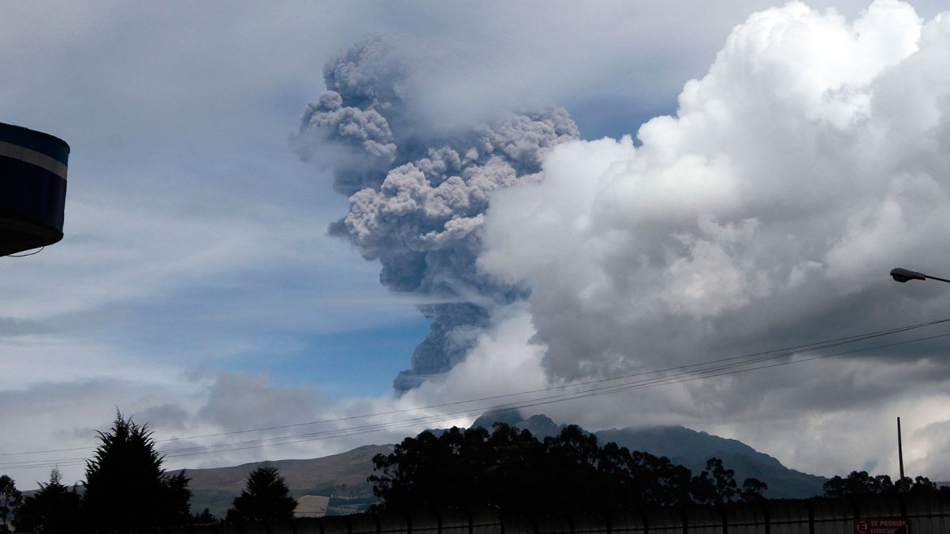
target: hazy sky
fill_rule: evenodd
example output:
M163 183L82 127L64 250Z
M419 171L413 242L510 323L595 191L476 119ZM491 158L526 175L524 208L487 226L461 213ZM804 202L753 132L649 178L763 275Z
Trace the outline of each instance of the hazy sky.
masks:
M937 282L894 284L886 273L898 265L946 277L950 233L950 19L941 1L822 1L782 4L756 0L647 2L321 2L5 3L0 6L0 120L60 136L71 145L64 241L28 258L0 258L0 471L30 489L58 465L67 483L80 480L97 431L108 428L117 409L152 428L172 467L202 467L265 459L319 456L367 443L389 443L428 426L468 425L478 412L495 404L554 400L549 387L627 376L950 318L950 289ZM941 325L771 361L794 364L525 408L592 429L676 423L744 441L795 469L828 476L863 469L896 476L895 417L902 416L907 473L950 481L950 344ZM409 368L414 388L397 398L392 381Z

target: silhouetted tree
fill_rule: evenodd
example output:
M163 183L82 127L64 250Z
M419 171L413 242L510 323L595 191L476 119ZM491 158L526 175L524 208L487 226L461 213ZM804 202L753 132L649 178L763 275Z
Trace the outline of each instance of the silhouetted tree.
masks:
M929 478L922 476L918 476L912 480L908 477L904 479L909 492L914 493L926 493L939 491L937 484L929 480Z
M597 470L603 455L594 436L585 433L577 427L565 427L559 436L548 438L542 444L528 432L500 423L493 426L490 432L479 426L463 431L455 427L436 436L430 432L423 432L415 438L408 438L396 446L392 454L374 457L375 472L369 479L376 495L383 500L375 509L408 510L419 508L442 508L462 505L473 506L486 505L530 511L568 507L577 508L605 507L605 502L618 502L619 484Z
M702 504L721 504L733 501L739 493L733 470L724 468L722 460L718 458L709 458L706 464L706 469L698 476L693 478L691 482L691 493L695 502Z
M22 501L22 493L16 488L15 481L7 475L2 475L0 478L0 532L9 532L11 523L17 508L19 507Z
M603 478L605 483L609 483L614 489L603 504L605 509L614 509L621 508L637 497L638 491L634 479L630 476L631 454L629 450L610 441L598 451L597 468L598 476Z
M642 451L636 451L630 454L629 471L637 490L629 499L634 502L642 501L647 504L658 506L683 506L692 502L690 491L692 473L688 468L671 462L668 457L658 457Z
M713 457L707 460L706 469L699 475L691 479L689 486L692 499L694 503L711 505L728 503L738 500L750 502L764 499L764 494L768 488L767 484L755 478L745 478L740 490L735 479L735 472L731 469L726 469L721 459Z
M576 425L570 425L563 428L558 436L545 438L544 443L548 466L546 470L553 478L549 489L548 504L556 509L573 508L590 509L609 505L604 501L617 491L609 491L607 486L615 484L616 480L606 476L598 470L599 460L603 455L595 435L586 432Z
M644 452L632 452L612 442L600 447L595 436L575 426L564 427L560 434L540 442L528 432L503 424L495 424L490 432L480 427L463 430L453 428L438 434L424 432L395 446L393 453L374 457L374 473L369 478L375 495L381 499L375 510L441 509L460 506L492 506L532 513L566 509L604 511L644 505L681 506L696 501L714 503L728 502L740 498L752 500L760 497L768 487L757 479L747 479L740 493L732 470L726 469L718 459L711 459L702 475L694 478L689 469Z
M146 425L137 425L131 419L127 420L118 412L111 431L98 433L101 444L97 449L92 460L87 461L85 489L83 504L90 528L101 530L128 529L187 524L192 520L189 504L191 493L187 487L188 480L182 472L170 477L162 468L163 459L155 450L154 441Z
M81 499L75 487L69 488L61 484L61 475L57 469L53 469L48 483L40 483L40 490L31 496L26 498L19 510L15 524L18 531L45 534L64 534L76 531L81 522Z
M205 507L203 511L199 514L195 514L193 522L198 525L204 525L213 524L217 522L216 518L211 513L209 508Z
M869 494L879 494L896 492L896 488L888 475L880 475L873 477L865 471L852 471L847 478L843 478L837 475L823 484L825 496L830 497L834 497L851 496Z
M768 485L764 482L755 478L746 478L740 491L740 499L745 502L754 502L764 500L764 494L768 489Z
M388 455L378 454L373 457L374 474L367 478L373 486L373 493L383 501L376 508L384 509L409 510L418 507L431 507L437 503L426 502L432 493L437 495L438 488L433 491L423 491L430 479L438 480L427 466L440 463L442 449L437 442L441 440L429 431L420 433L416 438L407 438L395 446L393 452ZM456 443L450 443L446 449L452 454L461 455L461 441L457 436L453 436ZM445 477L451 480L457 480L457 473L448 471ZM445 434L459 434L458 428L453 428ZM449 465L441 467L446 470Z
M888 475L871 476L865 471L853 471L845 478L835 476L824 484L825 496L830 497L855 496L855 495L896 493L902 490L900 482L894 484ZM919 476L913 479L905 476L903 486L906 491L914 493L922 493L940 491L944 491L944 488L940 488L926 477Z
M286 523L292 521L297 503L289 494L289 489L275 467L264 466L254 470L249 475L245 489L233 500L232 507L227 513L227 521L233 523L253 523L276 524Z
M703 474L694 477L689 469L645 452L633 452L612 442L600 447L597 438L576 426L567 426L557 435L540 442L527 432L498 422L489 432L480 426L464 430L452 428L437 435L427 431L396 445L392 453L374 457L374 474L368 478L381 502L374 506L375 511L404 511L458 507L492 506L524 513L546 513L565 510L600 512L640 506L683 506L694 502L716 504L742 499L748 501L762 499L768 485L754 478L746 479L741 490L736 483L733 471L724 467L720 459L711 457Z

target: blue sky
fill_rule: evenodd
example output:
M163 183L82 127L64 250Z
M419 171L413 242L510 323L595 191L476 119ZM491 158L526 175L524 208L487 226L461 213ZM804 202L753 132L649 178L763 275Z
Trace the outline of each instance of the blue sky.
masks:
M154 428L157 439L184 437L206 446L224 441L194 436L428 406L683 362L673 352L701 359L749 348L780 347L937 318L950 302L927 286L887 286L886 270L910 254L907 267L940 271L940 246L889 234L886 209L925 214L948 186L939 153L896 135L892 146L916 157L876 183L848 181L856 162L876 162L874 153L804 165L792 150L788 182L758 175L790 141L769 131L824 120L846 133L822 141L837 144L869 133L840 121L854 109L811 102L794 80L818 81L848 70L825 95L866 91L881 103L869 120L888 115L904 85L924 101L946 89L947 80L912 78L945 58L900 51L901 43L930 23L930 35L942 35L939 1L875 4L916 16L885 22L866 15L868 1L810 1L812 27L774 57L752 50L763 19L749 16L780 4L755 0L710 3L683 1L556 3L217 2L144 4L12 3L1 7L0 120L58 135L71 145L64 241L26 259L1 259L0 426L0 454L93 446L94 430L107 428L117 408ZM478 268L532 291L530 298L493 311L468 360L443 381L396 400L391 384L429 328L416 307L434 296L392 293L379 284L379 262L363 260L357 247L325 231L348 212L347 198L333 191L331 171L301 161L288 142L308 104L322 95L324 65L365 37L383 34L399 43L434 122L475 124L496 111L548 103L566 109L586 141L552 155L543 185L516 188L493 195ZM925 415L904 424L922 446L908 459L919 472L949 479L950 465L936 455L950 440L950 415L943 407L944 366L939 345L903 355L884 354L875 368L863 361L841 360L750 380L673 386L632 400L612 398L547 407L559 422L578 421L592 428L641 424L680 424L744 440L799 470L828 475L865 467L887 470L893 453L889 446L847 441L855 450L839 454L814 444L841 437L857 417L888 426L896 409ZM175 460L171 467L196 467L270 458L317 456L369 442L393 442L417 427ZM22 456L0 457L0 469L28 488L59 464L69 481L83 478L76 451L28 456L36 465L15 464ZM729 100L745 90L752 110L758 96L788 105L789 123L780 123ZM865 390L882 376L927 390L916 399L895 392L874 402ZM928 121L937 141L950 112L900 109L910 126ZM678 112L697 122L655 123L628 146L621 139L652 119ZM709 157L702 163L666 174L657 170L669 155ZM904 221L923 235L939 235L945 221L935 216ZM736 265L761 283L754 291L734 286ZM653 246L659 228L691 255ZM805 7L796 3L773 13L778 28ZM743 79L739 67L760 61L773 71ZM805 285L790 293L773 292L778 275ZM862 33L885 44L850 45L840 35ZM736 186L728 191L689 181L699 175ZM591 208L574 203L597 192L612 199ZM826 51L844 64L810 57L827 37ZM663 285L670 272L697 283ZM664 270L640 270L649 254ZM877 270L886 274L880 281L856 283ZM789 257L792 250L821 259L810 262ZM819 190L831 207L801 191ZM782 226L767 215L789 213ZM892 197L870 191L884 183ZM887 78L905 68L906 81ZM729 113L749 127L733 128ZM793 235L786 248L770 245ZM444 424L471 422L458 415ZM889 309L907 320L887 319Z

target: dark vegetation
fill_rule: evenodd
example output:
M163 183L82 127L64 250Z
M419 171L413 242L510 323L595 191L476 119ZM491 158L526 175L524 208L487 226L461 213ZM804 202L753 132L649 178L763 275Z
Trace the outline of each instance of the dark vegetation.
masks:
M128 531L212 523L217 521L206 508L201 514L191 515L189 481L184 471L170 476L162 469L163 458L155 449L155 444L146 425L139 425L119 413L109 432L99 432L100 444L86 467L86 481L81 488L62 486L59 471L54 469L47 483L40 483L40 490L23 500L13 480L6 476L0 477L0 532L9 532L12 526L17 532L33 532L45 534ZM248 487L233 502L227 519L239 522L285 522L292 519L295 502L287 493L287 489L275 468L262 468L252 473L248 480Z
M631 450L647 451L656 456L666 456L674 463L683 465L696 473L702 472L709 457L719 457L725 466L735 471L736 480L741 481L747 478L758 478L769 485L767 496L771 499L779 498L806 499L823 493L823 485L828 478L799 472L784 466L777 459L758 451L739 441L720 437L682 427L664 426L602 430L595 433L601 443L614 442ZM527 428L537 435L533 428ZM517 425L524 428L523 424Z
M15 519L17 530L47 533L122 530L181 525L193 521L189 508L190 493L184 473L168 477L162 467L162 457L154 450L154 441L145 425L138 425L118 414L110 432L99 433L100 444L91 460L87 460L86 479L81 493L77 487L69 488L62 485L58 471L54 470L48 483L42 484L40 491L25 500Z
M61 478L58 470L54 469L50 476L49 482L45 484L40 484L41 488L38 492L27 498L17 512L15 523L17 530L48 533L69 532L79 526L82 516L81 499L76 487L68 488L61 484Z
M230 523L262 523L271 525L287 523L293 520L297 501L290 496L288 488L275 467L262 467L255 470L249 475L246 488L233 501L232 508L228 511L226 520Z
M375 471L368 479L379 502L372 507L377 511L410 511L487 506L528 514L574 511L602 512L656 506L714 505L763 499L768 487L756 478L747 478L740 484L719 458L709 458L699 475L669 459L627 449L611 441L601 446L596 437L576 426L563 426L558 434L537 439L528 431L499 422L489 430L479 427L422 433L395 446L391 454L377 454L373 460ZM186 473L167 474L148 428L118 414L110 431L99 433L100 444L86 468L86 482L81 486L65 487L56 469L34 494L24 498L9 476L0 476L0 532L16 531L41 533L131 531L220 522L207 510L192 516L189 506L191 494ZM266 465L251 472L242 493L233 499L224 521L237 524L262 523L274 525L292 521L297 504L277 469ZM923 476L894 483L887 475L873 476L857 470L844 478L837 476L824 483L825 497L946 491Z
M374 457L375 473L370 479L381 502L374 507L378 511L404 511L460 507L489 506L531 514L566 510L602 512L648 506L716 505L739 501L749 502L764 499L768 486L752 476L739 484L732 469L727 469L719 458L709 458L699 475L667 458L627 449L611 441L600 447L597 437L575 426L563 427L559 434L538 440L530 432L497 422L490 430L477 426L466 430L455 428L439 433L424 432L415 438L407 438L388 455ZM927 478L904 479L904 487L893 483L887 475L872 476L861 470L844 478L837 476L824 483L824 495L829 498L887 493L949 491L948 487L939 488Z
M0 476L0 532L9 532L8 526L12 519L13 512L19 507L22 501L22 495L15 485L15 481L6 475Z
M827 478L799 472L786 467L777 459L761 452L737 440L724 438L679 426L651 426L607 429L592 432L601 444L613 442L632 451L644 451L659 457L668 457L672 463L684 466L697 474L706 468L706 461L711 457L719 458L730 469L734 470L736 480L741 481L747 478L755 478L767 483L769 487L768 498L806 499L821 494ZM531 432L539 440L549 437L556 437L565 425L559 425L543 414L536 414L526 418L517 409L491 410L478 418L471 426L482 426L489 430L494 422L503 422Z
M747 479L739 487L732 471L715 458L708 459L705 470L695 477L688 468L672 463L669 459L642 452L633 452L612 442L600 447L596 437L575 426L567 426L556 436L539 441L529 432L499 422L490 431L480 426L464 430L453 428L438 435L426 431L415 438L407 438L388 455L377 455L374 459L376 473L370 477L376 495L383 500L375 508L382 510L438 509L461 506L493 506L527 513L569 509L592 510L612 510L646 505L663 506L681 506L689 504L715 504L761 499L767 487L757 479Z
M89 527L94 530L123 529L179 525L190 520L189 501L192 493L187 489L188 480L183 472L175 476L167 476L162 468L162 459L154 448L154 442L146 425L140 426L118 414L110 432L99 434L100 444L92 460L87 461L85 490L83 495L82 506Z
M919 476L914 479L907 477L903 478L903 489L901 482L894 484L888 475L871 476L865 471L854 471L845 478L836 476L824 484L825 497L838 497L873 494L881 495L897 493L901 491L913 493L922 493L938 491L950 491L950 487L945 486L938 488L937 484L930 481L927 477Z

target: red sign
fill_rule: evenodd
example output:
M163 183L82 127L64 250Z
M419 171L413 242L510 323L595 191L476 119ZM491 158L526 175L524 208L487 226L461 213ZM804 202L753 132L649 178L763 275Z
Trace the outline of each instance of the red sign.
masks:
M867 518L865 519L854 519L854 534L909 534L909 520L901 518Z

